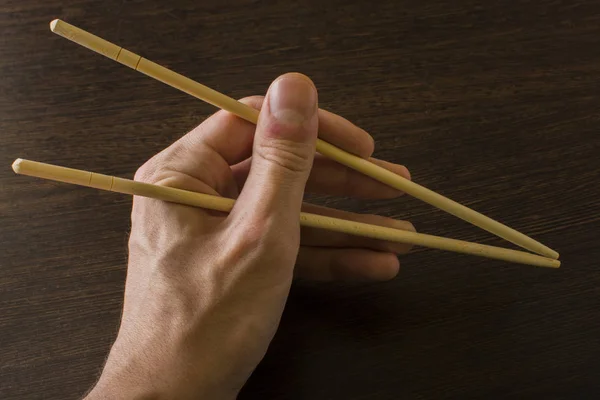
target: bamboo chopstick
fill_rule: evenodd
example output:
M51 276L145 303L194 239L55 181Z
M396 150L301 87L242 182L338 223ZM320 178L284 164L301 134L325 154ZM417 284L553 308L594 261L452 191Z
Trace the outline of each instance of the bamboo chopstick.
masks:
M321 154L390 186L404 192L526 249L553 259L558 259L558 253L537 241L501 223L428 189L359 157L344 151L318 138L316 149ZM248 121L256 124L258 119L259 111L253 108L142 57L128 50L107 41L61 20L56 19L50 23L50 27L53 32L74 42L173 87L224 110L228 111Z
M35 177L126 194L141 196L197 207L225 212L229 212L235 204L235 200L226 198L168 187L144 183L122 178L22 159L16 159L12 166L15 173ZM406 243L507 261L517 263L542 267L556 268L560 267L560 261L520 251L485 245L395 229L302 212L300 216L300 224L303 226L322 229L382 240Z

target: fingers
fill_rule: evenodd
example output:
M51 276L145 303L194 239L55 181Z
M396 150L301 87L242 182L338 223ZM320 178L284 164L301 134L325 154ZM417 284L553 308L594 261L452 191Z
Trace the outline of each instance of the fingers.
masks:
M345 196L363 199L388 199L402 196L402 192L369 177L323 156L316 153L313 165L306 187L306 192L340 196ZM232 167L234 177L239 187L243 186L249 172L251 161L248 159ZM370 161L410 180L410 173L406 167L370 157Z
M399 254L406 254L411 250L412 245L404 243L390 242L367 238L359 236L327 231L322 229L307 228L303 227L301 230L301 244L306 246L321 247L356 248L368 249ZM304 203L301 211L322 215L359 222L415 232L414 226L408 221L397 220L377 215L358 214Z
M295 277L319 281L332 281L336 280L349 281L386 281L394 278L398 273L400 265L396 254L360 249L330 249L302 246L297 259L295 270Z
M370 157L374 150L374 140L367 132L340 116L325 110L319 108L318 113L319 125L318 134L320 138L346 151L364 158ZM254 96L250 98L239 100L259 110L261 109L264 98L260 96Z
M324 110L319 110L319 137L325 141L346 151L367 159L373 154L374 148L374 139L364 130L351 123L351 122L340 116Z
M307 192L325 194L337 196L346 196L364 199L388 199L397 197L402 195L402 192L391 187L361 173L320 155L315 156L312 171L307 184ZM391 163L381 160L370 158L371 162L410 180L410 174L408 170L405 166Z
M261 111L255 133L251 167L247 181L231 213L231 218L249 218L256 223L262 223L266 220L276 223L283 232L293 233L288 230L299 225L298 219L305 187L313 163L318 127L317 104L317 92L311 80L301 74L287 74L275 80L269 89Z

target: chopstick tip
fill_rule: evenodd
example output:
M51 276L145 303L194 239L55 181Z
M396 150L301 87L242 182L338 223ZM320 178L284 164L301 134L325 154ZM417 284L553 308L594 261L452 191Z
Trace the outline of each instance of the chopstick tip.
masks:
M554 250L542 245L540 249L539 247L536 251L532 249L532 251L536 252L537 254L553 260L558 260L559 258L559 253Z
M23 161L23 159L19 158L15 160L12 165L12 168L15 173L19 174L21 169L21 164Z
M50 22L50 29L53 33L55 31L57 24L61 21L58 19L54 19L54 20Z

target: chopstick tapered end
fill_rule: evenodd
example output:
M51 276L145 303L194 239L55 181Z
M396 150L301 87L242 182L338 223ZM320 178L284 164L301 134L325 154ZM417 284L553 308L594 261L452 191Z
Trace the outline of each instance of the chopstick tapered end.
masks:
M544 246L544 248L542 252L541 250L538 254L542 256L547 257L553 260L558 260L558 257L560 257L560 254L557 252L548 247Z
M24 160L20 158L18 158L13 162L12 167L13 171L17 174L19 174L21 170L21 164Z
M55 31L57 24L61 21L58 19L54 19L54 20L50 22L50 29L53 33Z

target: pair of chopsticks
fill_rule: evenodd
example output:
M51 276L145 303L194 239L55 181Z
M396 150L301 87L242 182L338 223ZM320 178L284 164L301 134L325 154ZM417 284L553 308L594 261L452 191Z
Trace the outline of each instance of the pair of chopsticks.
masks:
M230 212L236 200L221 197L163 186L139 182L128 179L106 175L27 160L17 159L12 166L13 170L18 174L32 176L67 183L120 193L147 197L165 201L224 212ZM405 243L480 256L512 262L543 267L559 268L560 261L520 251L519 251L407 231L302 212L300 216L300 222L302 226L322 229L382 240Z
M364 159L344 151L318 138L315 151L346 166L428 203L539 255L514 250L405 231L306 213L301 214L301 225L384 240L401 242L508 261L517 263L556 268L560 266L557 252L513 229ZM52 32L180 90L255 124L258 120L259 111L125 49L60 20L50 22ZM25 160L17 159L12 167L16 173L122 193L154 198L177 203L227 212L233 207L234 200L172 188L136 182L131 180Z

